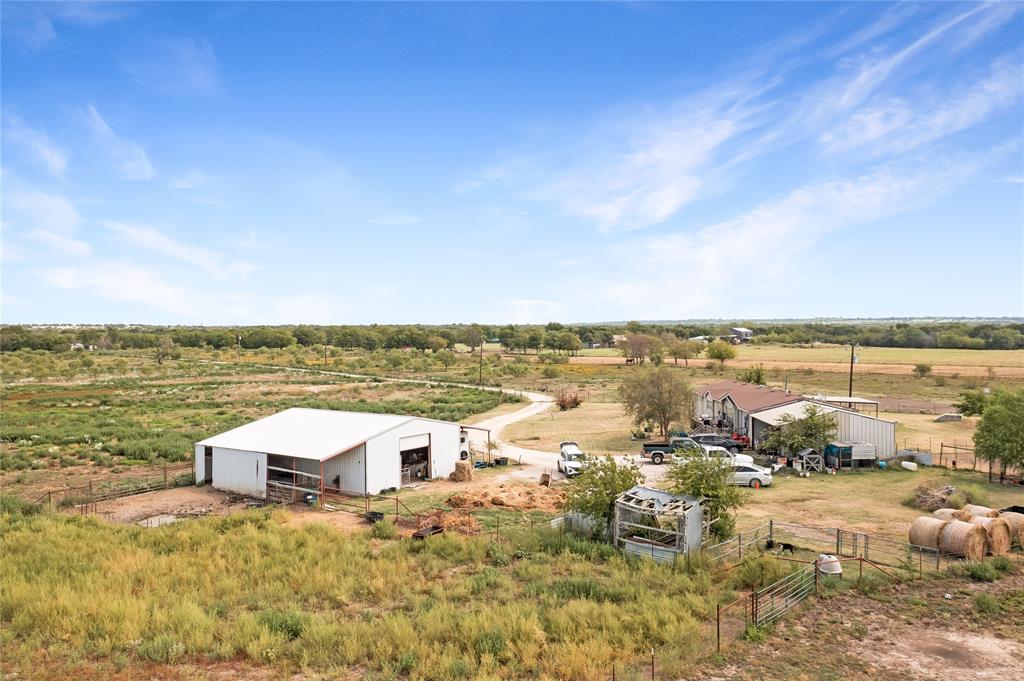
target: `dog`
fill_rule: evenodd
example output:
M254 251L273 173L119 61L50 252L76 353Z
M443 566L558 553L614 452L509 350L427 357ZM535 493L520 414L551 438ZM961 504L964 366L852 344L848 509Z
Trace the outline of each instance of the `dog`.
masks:
M766 549L771 550L777 547L780 548L776 555L780 555L788 551L792 554L795 554L795 547L793 544L784 542L779 542L769 539L766 543Z

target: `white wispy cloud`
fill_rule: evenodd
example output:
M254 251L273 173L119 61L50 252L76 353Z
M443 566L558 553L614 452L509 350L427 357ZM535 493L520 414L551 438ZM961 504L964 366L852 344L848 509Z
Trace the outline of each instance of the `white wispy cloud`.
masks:
M28 126L17 115L9 114L4 117L3 133L6 140L18 144L28 151L36 160L43 164L50 174L59 179L63 179L67 170L68 162L68 157L66 152L52 141L46 133Z
M212 178L202 171L196 168L191 168L183 174L175 178L171 182L171 186L177 189L188 190L197 189L209 183Z
M37 229L66 234L73 232L80 223L80 217L74 204L66 197L30 188L8 180L4 190L5 221L9 220L12 226L25 230Z
M27 237L32 240L43 245L57 253L79 257L88 256L92 251L91 246L82 240L55 232L41 229L28 231Z
M179 285L169 282L163 277L148 269L143 269L126 262L94 262L86 267L52 267L41 270L38 274L48 285L67 291L81 291L93 298L109 301L141 303L147 307L166 311L188 319L197 319L203 317L206 311L206 298Z
M408 226L416 224L420 222L419 218L415 216L399 214L387 214L365 220L370 224L385 226Z
M138 83L160 93L174 95L206 95L216 93L220 88L219 72L220 66L211 45L203 40L188 38L177 38L160 40L147 44L143 52L121 60L120 69Z
M75 2L43 2L39 3L19 2L8 2L0 3L5 38L13 38L35 49L44 48L58 37L58 25L65 25L85 27L95 26L121 19L133 10L128 3L73 1Z
M155 175L155 171L144 147L139 144L119 136L99 113L95 106L90 104L86 109L86 122L93 134L95 140L113 164L117 172L122 178L130 180L151 180Z
M103 221L100 225L120 237L122 244L143 249L202 268L215 277L222 278L233 276L244 276L253 271L254 266L248 263L231 261L223 254L204 248L182 243L159 229L145 225L134 225L121 222Z
M775 287L791 281L802 256L835 231L921 208L971 177L988 158L946 161L905 169L885 164L857 177L809 185L794 190L783 197L766 202L734 218L708 225L693 232L678 232L646 240L641 246L647 251L642 270L618 277L615 285L607 288L604 295L617 302L645 300L659 301L658 306L672 300L674 315L686 316L713 310L723 285L728 285L732 294L747 292L767 297ZM746 279L726 276L724 272L758 272L759 276ZM688 263L685 268L674 267L682 262ZM647 272L659 272L656 278Z

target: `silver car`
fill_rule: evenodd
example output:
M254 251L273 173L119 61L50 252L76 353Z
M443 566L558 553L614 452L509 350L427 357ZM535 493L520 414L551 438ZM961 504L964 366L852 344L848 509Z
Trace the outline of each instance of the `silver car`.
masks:
M770 469L750 464L737 464L733 466L733 471L731 479L732 484L746 486L756 489L772 484L772 473Z

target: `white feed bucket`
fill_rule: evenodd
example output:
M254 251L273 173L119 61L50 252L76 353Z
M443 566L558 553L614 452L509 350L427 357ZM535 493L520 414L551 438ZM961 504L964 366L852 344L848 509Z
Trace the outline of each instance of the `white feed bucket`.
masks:
M822 574L835 575L841 575L843 571L841 564L836 556L828 554L819 554L817 561L819 570Z

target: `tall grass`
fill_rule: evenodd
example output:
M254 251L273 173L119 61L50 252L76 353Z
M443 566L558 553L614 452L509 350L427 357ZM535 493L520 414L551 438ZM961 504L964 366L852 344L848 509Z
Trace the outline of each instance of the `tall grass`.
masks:
M208 518L151 529L110 525L93 519L52 514L1 516L0 615L5 661L16 668L31 665L35 651L46 649L59 658L72 659L81 654L161 662L246 658L256 663L328 673L352 667L420 679L500 677L504 678L605 679L613 661L621 665L659 645L677 666L692 659L700 621L713 612L714 595L709 578L599 550L588 542L542 533L514 536L504 542L504 559L495 561L490 539L438 536L423 542L347 537L323 526L286 527L278 515L252 511L224 518Z

